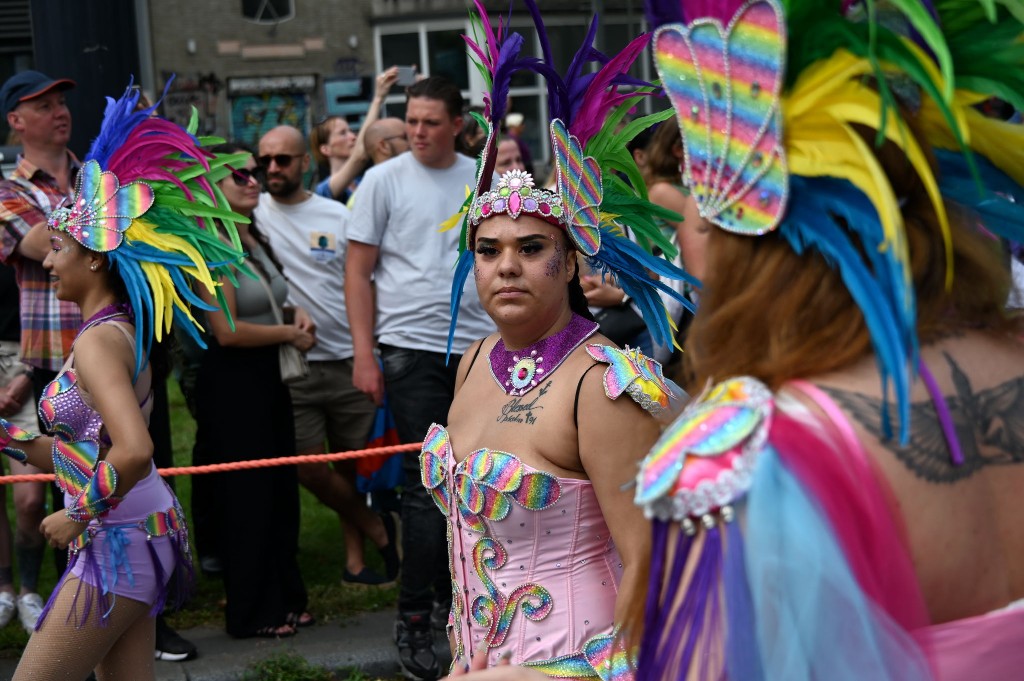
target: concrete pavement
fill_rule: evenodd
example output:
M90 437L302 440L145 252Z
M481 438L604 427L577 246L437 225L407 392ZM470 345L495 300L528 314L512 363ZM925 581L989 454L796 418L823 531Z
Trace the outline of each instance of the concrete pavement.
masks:
M200 655L194 660L183 662L156 661L156 681L238 681L253 663L289 651L296 653L313 665L327 668L344 680L346 670L357 669L370 678L394 679L400 676L396 649L392 641L392 629L396 615L393 609L379 612L361 614L341 621L301 629L296 636L285 639L232 639L221 628L201 627L178 632L198 646ZM435 632L435 648L446 670L448 662L447 644L442 633ZM10 679L17 664L17 659L2 659L0 663L0 679Z

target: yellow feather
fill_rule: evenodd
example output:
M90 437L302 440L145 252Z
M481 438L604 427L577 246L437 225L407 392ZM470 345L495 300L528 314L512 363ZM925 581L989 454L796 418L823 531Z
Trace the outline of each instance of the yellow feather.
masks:
M441 223L439 232L444 232L452 229L462 222L464 216L469 212L470 207L461 208L461 209L446 220ZM470 188L467 184L465 187L465 196L467 197L472 193Z
M881 99L875 91L863 84L862 77L871 71L870 63L840 49L830 57L808 68L784 99L782 109L786 134L787 160L791 173L807 176L829 176L847 179L867 195L875 207L883 228L885 242L878 247L891 249L903 265L905 280L910 281L909 259L899 204L889 181L870 147L849 125L856 123L877 131L881 123ZM952 240L947 216L938 185L924 152L899 117L889 116L882 132L887 139L902 149L920 177L936 210L947 253L947 287L952 285ZM931 77L940 77L933 68Z
M151 223L143 219L138 219L133 222L130 241L139 241L149 244L166 252L179 253L192 261L193 266L189 268L182 268L203 284L211 293L215 290L213 280L199 251L186 241L178 236L161 232Z
M1024 126L987 117L969 106L984 98L978 95L964 91L957 91L954 100L965 121L965 129L969 134L969 147L990 161L1019 184L1024 185ZM932 101L926 99L918 116L928 136L938 147L954 151L959 150L955 138L938 109Z

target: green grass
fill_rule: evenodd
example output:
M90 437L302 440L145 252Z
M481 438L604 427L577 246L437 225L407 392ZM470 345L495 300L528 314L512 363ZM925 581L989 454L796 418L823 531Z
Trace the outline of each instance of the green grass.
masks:
M326 668L310 664L301 656L293 652L285 652L264 659L250 665L242 677L242 681L336 681L336 677Z
M384 681L367 675L359 670L354 669L336 675L326 668L311 664L299 655L293 652L285 652L270 656L264 659L249 665L241 681Z
M299 564L309 595L309 609L321 623L336 621L357 613L393 608L397 598L397 589L360 589L342 586L341 576L345 563L344 544L337 516L303 488L300 495L302 511ZM221 579L204 576L196 567L198 589L183 609L168 616L169 623L176 629L186 629L201 625L223 627L223 589ZM191 465L191 454L195 436L195 424L188 412L176 381L170 380L168 384L175 466ZM27 642L29 636L17 625L16 621L0 631L0 657L18 657ZM57 577L51 554L47 551L40 580L40 590L46 597L55 585ZM176 492L187 515L191 513L191 476L174 476ZM382 565L376 551L369 549L366 553L368 565L382 572ZM12 500L8 494L8 511L10 519L14 517ZM282 676L282 680L293 678L307 678Z

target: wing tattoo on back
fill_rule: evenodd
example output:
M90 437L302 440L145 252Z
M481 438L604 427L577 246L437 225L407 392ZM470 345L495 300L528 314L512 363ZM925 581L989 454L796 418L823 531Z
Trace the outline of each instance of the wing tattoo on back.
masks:
M932 401L926 400L910 404L911 424L908 445L902 446L884 432L882 419L883 409L882 400L859 393L832 388L823 388L834 400L888 449L917 477L932 483L952 483L966 479L986 466L1024 463L1024 376L1019 376L988 389L974 392L968 377L949 354L943 353L950 368L955 394L945 398L964 457L964 465L954 465ZM888 404L890 424L898 420L895 405Z

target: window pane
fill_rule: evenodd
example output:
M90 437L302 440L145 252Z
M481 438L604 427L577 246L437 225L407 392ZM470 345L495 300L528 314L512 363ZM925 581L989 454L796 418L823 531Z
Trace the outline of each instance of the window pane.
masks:
M245 18L261 23L275 23L294 17L294 11L293 0L242 0L242 13Z
M456 83L461 90L469 89L468 68L466 50L466 45L461 37L462 29L442 31L432 31L427 34L428 52L430 63L430 74L444 76Z
M523 47L520 53L520 57L529 57L536 56L537 52L535 47L536 39L536 29L531 26L523 26L521 27L514 27L513 31L522 35L524 39ZM517 72L512 76L511 83L511 87L532 87L537 85L537 77L533 72L522 70Z
M407 106L406 102L404 99L400 101L390 101L385 104L383 114L384 117L394 117L404 120Z
M572 59L579 48L586 34L586 28L581 25L558 25L546 27L557 72L561 74L565 74Z
M547 178L547 169L546 162L550 155L548 137L546 128L547 114L541 117L540 106L541 98L537 96L516 96L511 98L508 111L524 115L524 128L521 140L527 145L531 159L524 159L527 163L527 170L533 173L538 186L543 184Z
M638 24L629 25L625 24L610 24L605 27L605 48L603 52L612 57L620 52L634 39L640 35L641 30ZM649 48L635 61L628 74L636 78L642 78L642 63L650 52Z
M382 67L386 69L392 66L406 66L419 65L420 60L419 37L418 33L384 34L380 38L382 61ZM394 85L391 89L392 94L400 93L404 94L405 86ZM423 68L418 68L418 72L422 72Z

